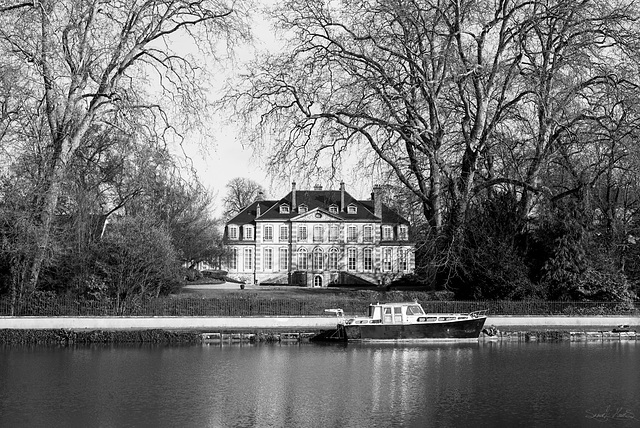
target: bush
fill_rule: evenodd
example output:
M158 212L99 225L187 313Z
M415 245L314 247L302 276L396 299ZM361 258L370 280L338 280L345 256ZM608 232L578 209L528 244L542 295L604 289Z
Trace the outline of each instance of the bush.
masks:
M202 271L202 275L204 278L208 278L220 280L224 281L228 274L228 272L223 270L215 270L207 269L209 270L204 270Z
M192 268L183 268L182 273L183 271L183 277L184 277L186 281L191 282L196 281L202 278L203 278L203 273L202 273L196 269Z
M389 290L397 288L398 289L410 289L418 291L435 291L435 284L431 281L425 280L424 276L415 274L408 274L396 279L387 285L387 289Z
M176 252L172 244L170 236L166 228L157 225L150 219L142 217L128 217L119 220L112 225L101 242L96 247L96 267L107 287L107 293L119 301L129 301L137 297L155 297L169 294L178 290L183 282Z

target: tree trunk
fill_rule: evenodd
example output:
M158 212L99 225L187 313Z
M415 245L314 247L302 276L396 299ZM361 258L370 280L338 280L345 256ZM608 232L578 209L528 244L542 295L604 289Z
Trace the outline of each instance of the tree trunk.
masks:
M432 157L430 158L431 180L430 202L432 213L428 223L435 229L437 234L441 233L443 224L442 215L442 197L441 174L440 167L438 163L438 159Z
M39 214L37 220L39 224L39 232L36 239L36 246L31 264L27 281L27 291L32 291L36 289L40 273L49 247L51 232L60 191L60 184L64 175L65 162L62 158L63 154L63 141L54 142L55 147L53 151L50 167L45 173L42 199L37 202L36 210Z

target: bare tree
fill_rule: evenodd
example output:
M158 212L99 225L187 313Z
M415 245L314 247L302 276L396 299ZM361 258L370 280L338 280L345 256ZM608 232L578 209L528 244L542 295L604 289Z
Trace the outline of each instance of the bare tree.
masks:
M260 196L264 197L264 188L258 183L250 179L241 177L237 177L229 181L226 186L227 192L223 200L223 217L227 220L237 214L248 205L257 200Z
M286 52L259 64L249 77L252 86L234 99L242 100L242 94L247 96L249 112L261 111L264 125L276 123L282 131L277 149L272 158L273 163L304 159L307 165L317 165L323 153L328 153L332 163L336 163L348 147L366 147L395 173L399 181L420 199L424 215L433 228L442 231L446 213L455 229L462 222L473 191L480 160L495 128L505 111L517 103L521 96L511 90L521 56L517 48L516 37L529 11L529 2L448 1L444 2L404 0L323 4L304 0L290 0L275 11L274 16L291 37Z
M425 218L437 234L444 232L453 242L460 241L469 206L480 191L498 186L511 188L522 197L523 216L531 209L531 194L538 194L545 188L539 179L562 137L591 114L583 98L618 80L605 66L626 61L623 45L637 11L629 3L586 0L576 5L569 1L480 0L444 1L422 0L365 1L320 3L309 0L287 0L271 13L287 37L287 48L256 64L247 77L250 86L231 92L229 98L245 116L259 113L261 129L280 130L270 161L275 166L295 162L301 167L318 168L325 161L335 166L349 149L369 153L361 158L384 163L404 186L419 198ZM516 164L498 156L506 152L517 155ZM513 150L505 150L505 144L513 144ZM608 54L617 60L604 61Z
M38 134L39 143L47 157L42 174L34 210L36 222L40 230L26 286L35 289L50 239L51 227L64 177L71 159L84 142L88 132L94 125L111 126L117 120L138 120L143 114L152 120L146 122L148 130L170 129L165 112L156 100L143 98L145 81L158 81L162 91L184 107L191 104L195 112L200 106L193 106L200 94L197 68L191 56L170 48L177 38L193 40L203 47L230 40L243 33L242 14L234 3L223 0L170 1L150 0L138 2L83 0L40 0L31 2L4 2L0 11L0 51L28 79L32 110L46 125L45 132Z

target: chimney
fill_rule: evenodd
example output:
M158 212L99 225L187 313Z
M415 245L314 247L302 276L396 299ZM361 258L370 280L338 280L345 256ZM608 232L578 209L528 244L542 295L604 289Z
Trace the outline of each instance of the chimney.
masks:
M322 186L321 184L317 184L314 186L314 190L316 191L320 191L322 190Z
M343 213L346 209L345 202L345 186L344 182L341 182L340 185L341 200L340 205L340 209Z
M374 215L379 218L382 218L382 197L381 186L377 185L374 185L372 194L372 198L374 205Z
M291 190L292 195L292 199L291 203L292 205L291 210L293 211L296 207L297 203L296 196L296 182L292 182L292 192Z
M260 203L258 203L256 209L256 218L260 217L261 213L261 210Z
M264 193L261 191L259 191L257 197L256 196L256 201L263 201L264 199Z

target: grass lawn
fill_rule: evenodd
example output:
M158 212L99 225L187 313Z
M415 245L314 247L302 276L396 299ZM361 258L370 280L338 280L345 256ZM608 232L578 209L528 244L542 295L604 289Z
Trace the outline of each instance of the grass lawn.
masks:
M237 284L228 283L224 285L212 285L211 288L183 288L179 294L173 295L176 297L200 298L215 297L220 297L230 295L237 296L251 294L265 299L274 298L289 298L313 296L332 296L347 295L363 288L331 287L316 288L312 287L280 286L247 286L244 290Z

